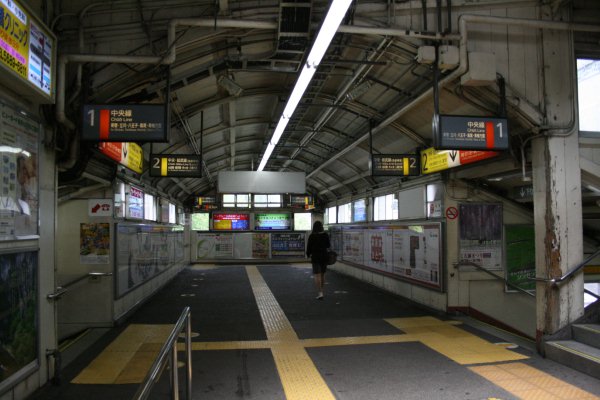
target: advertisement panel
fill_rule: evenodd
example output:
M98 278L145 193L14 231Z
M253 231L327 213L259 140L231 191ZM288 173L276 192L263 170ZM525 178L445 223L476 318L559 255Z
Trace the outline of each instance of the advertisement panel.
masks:
M272 257L305 257L305 233L271 233L271 253Z
M241 213L212 213L213 225L213 230L249 230L250 227L249 222L249 214Z
M291 230L291 215L286 213L255 213L254 228L256 230Z

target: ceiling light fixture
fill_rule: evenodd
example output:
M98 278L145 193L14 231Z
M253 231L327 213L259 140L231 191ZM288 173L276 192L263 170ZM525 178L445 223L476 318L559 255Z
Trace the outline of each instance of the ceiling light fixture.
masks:
M257 171L262 171L266 165L274 149L281 137L289 120L292 116L325 53L327 50L352 1L353 0L334 0L331 5L313 45L292 92L288 100L283 112L262 158Z

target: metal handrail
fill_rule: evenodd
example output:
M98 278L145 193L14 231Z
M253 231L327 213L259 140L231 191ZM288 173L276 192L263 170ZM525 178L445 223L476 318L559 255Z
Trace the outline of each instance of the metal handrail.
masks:
M55 292L50 293L46 296L48 300L52 300L59 299L63 295L69 291L68 287L69 287L87 278L92 277L107 276L111 276L114 274L111 272L90 272L73 280L61 286L57 286Z
M503 277L499 275L495 274L481 266L473 262L469 261L460 261L454 264L455 268L462 266L471 266L492 276L499 280L503 281L505 285L506 285L520 292L529 295L527 296L535 297L535 294L525 290L514 284L508 281Z
M185 327L186 376L186 400L192 400L192 376L191 343L191 316L190 307L185 307L182 313L151 367L143 382L133 398L135 400L144 400L148 398L152 389L168 359L170 364L171 378L171 388L172 392L171 399L175 400L179 400L177 345L179 334Z
M573 269L568 272L560 278L551 278L553 279L545 278L532 278L533 280L538 281L550 283L557 285L569 279L576 273L580 270L590 261L600 254L600 246L597 250L585 259Z
M587 289L584 289L584 293L588 294L589 295L590 295L598 300L600 300L600 296L597 294Z

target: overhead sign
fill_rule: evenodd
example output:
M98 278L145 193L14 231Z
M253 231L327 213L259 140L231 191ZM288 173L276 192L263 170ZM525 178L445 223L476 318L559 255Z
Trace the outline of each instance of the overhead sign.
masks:
M177 177L200 178L202 177L201 156L194 154L167 154L157 155L155 154L150 156L150 176L157 177Z
M143 167L143 149L138 145L134 143L119 143L103 142L98 145L99 151L124 166L140 174L142 173Z
M472 163L494 157L500 154L499 152L491 151L475 151L453 150L437 150L434 148L429 148L421 152L421 174L429 174Z
M461 149L484 150L504 150L508 148L508 130L507 119L500 118L465 116L439 115L439 127L434 134L434 147L437 149Z
M214 210L219 209L219 205L215 196L197 196L195 202L194 207L198 209L209 210Z
M0 0L0 62L1 70L8 70L8 74L2 73L2 81L9 86L14 86L13 76L17 75L19 81L24 82L26 86L33 88L35 92L41 94L45 102L54 103L54 79L56 59L56 38L51 31L23 6L16 0Z
M410 154L371 154L371 164L372 176L409 176L420 175L420 169L418 155Z
M518 186L513 189L513 198L517 201L532 201L534 192L533 189L533 185L525 185L523 186Z
M82 139L90 141L139 142L168 142L165 106L161 104L136 105L84 105L83 110Z
M113 199L88 199L88 216L93 217L112 217L113 213Z

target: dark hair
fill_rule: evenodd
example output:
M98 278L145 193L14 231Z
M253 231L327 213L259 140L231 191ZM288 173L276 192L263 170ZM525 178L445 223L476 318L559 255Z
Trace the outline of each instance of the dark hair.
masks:
M324 230L323 225L321 221L315 221L313 225L313 227L312 232L315 233L324 232Z

